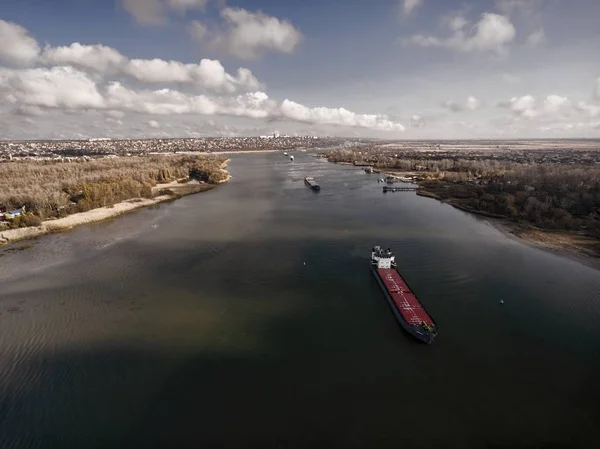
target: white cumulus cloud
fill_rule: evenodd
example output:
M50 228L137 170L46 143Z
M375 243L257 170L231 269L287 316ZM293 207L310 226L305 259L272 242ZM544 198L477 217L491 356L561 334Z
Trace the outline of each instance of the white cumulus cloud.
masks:
M390 121L385 115L375 115L357 114L342 108L334 108L320 107L310 108L295 102L285 99L281 105L280 110L283 117L297 121L309 123L335 125L383 130L405 131L404 125Z
M270 51L285 53L293 52L302 38L302 34L288 21L279 19L260 12L253 13L241 8L226 7L221 11L221 15L225 22L225 30L214 38L212 42L214 46L225 52L242 59L256 59L264 53Z
M203 95L190 95L173 89L145 90L138 91L128 88L117 82L113 82L108 85L106 96L106 106L112 110L161 115L182 114L220 115L244 117L256 119L284 119L299 122L323 125L333 125L387 131L403 131L404 127L400 124L390 121L385 115L375 115L357 114L342 108L330 108L324 107L310 108L298 103L286 99L280 104L270 99L265 92L251 92L231 97L210 97Z
M566 107L570 106L570 102L568 98L563 96L555 95L548 95L544 101L544 111L551 114L558 113Z
M68 46L51 47L47 45L42 55L42 60L47 63L59 65L71 65L94 70L101 72L106 72L118 70L126 62L127 58L113 48L98 44L96 45L84 45L76 42Z
M511 98L509 102L501 103L500 106L509 107L516 115L528 118L544 117L549 118L557 118L566 115L573 110L573 106L570 100L566 97L552 94L547 96L541 103L531 95Z
M13 70L0 68L0 98L11 103L52 108L78 109L83 108L104 108L104 99L98 90L95 82L85 73L70 67L55 67L48 69L42 68L18 70Z
M263 91L264 87L249 69L241 67L234 73L228 74L219 60L203 59L197 64L157 59L130 59L115 49L98 43L93 45L75 42L70 45L53 47L47 44L42 53L35 39L31 38L25 28L6 22L0 22L0 42L20 44L7 49L0 47L0 59L14 63L36 64L32 67L0 67L0 125L6 123L11 114L38 118L47 124L46 132L40 127L35 133L39 137L52 128L49 135L56 137L83 137L89 130L90 120L94 120L93 129L100 129L104 126L122 125L126 113L128 123L138 123L129 130L140 133L152 128L172 129L170 124L164 125L153 119L149 120L148 115L162 115L161 122L168 123L168 115L183 115L182 120L193 120L196 115L240 117L261 120L280 120L298 128L298 122L320 127L329 125L378 131L404 131L404 126L384 115L355 113L344 108L326 107L309 107L287 99L281 102L272 99ZM224 35L231 45L243 37L235 33L249 33L241 51L245 56L256 55L266 50L292 51L301 35L288 23L262 14L254 14L238 9L228 9L235 24ZM178 2L182 9L200 6L200 2ZM149 89L144 86L153 84L167 84L168 88ZM175 2L162 0L161 5L175 8ZM203 93L197 94L195 87L200 87ZM25 47L29 52L15 51ZM118 132L127 133L125 126ZM130 6L139 4L133 0ZM9 123L9 130L15 128ZM57 125L61 131L54 130Z
M177 61L167 61L160 59L147 60L143 59L135 59L129 61L123 69L124 73L143 83L183 83L192 84L216 91L234 92L239 89L254 90L262 87L261 83L257 80L249 69L239 68L235 77L227 73L219 60L202 59L199 64L187 64Z
M587 114L591 117L595 117L600 116L600 106L595 105L587 103L583 101L581 101L577 103L577 109Z
M17 24L0 19L0 60L15 64L29 64L35 61L39 57L40 48L36 40L30 36L27 30L23 27Z
M433 36L419 35L415 35L403 42L406 44L412 44L427 47L441 47L463 52L488 51L494 51L500 53L504 52L509 44L513 41L516 35L515 28L509 19L505 16L492 13L484 13L478 23L468 33L463 30L467 23L463 21L456 21L451 26L452 30L452 34L445 38L441 38Z

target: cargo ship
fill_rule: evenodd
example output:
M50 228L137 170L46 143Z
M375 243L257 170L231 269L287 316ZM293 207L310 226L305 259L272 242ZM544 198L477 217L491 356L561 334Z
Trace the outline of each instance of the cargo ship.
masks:
M312 190L316 191L320 191L320 185L316 183L312 177L305 177L304 181Z
M371 252L371 270L378 282L399 324L410 334L417 339L428 344L433 342L438 333L438 326L419 301L397 270L395 256L390 249L383 249L376 245Z

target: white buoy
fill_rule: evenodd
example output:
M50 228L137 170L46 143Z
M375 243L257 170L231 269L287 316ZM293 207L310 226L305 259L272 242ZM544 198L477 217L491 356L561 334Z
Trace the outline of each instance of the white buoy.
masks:
M303 262L303 265L306 265L306 262Z

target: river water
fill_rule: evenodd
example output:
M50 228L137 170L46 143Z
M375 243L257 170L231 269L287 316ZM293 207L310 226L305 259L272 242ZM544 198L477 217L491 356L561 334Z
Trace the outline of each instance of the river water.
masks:
M33 241L33 247L17 251L24 243L0 250L0 448L260 447L437 447L600 447L600 271L508 239L483 220L412 192L383 194L375 178L354 167L330 164L298 152L293 163L280 153L231 156L232 181L215 190ZM394 249L401 271L441 328L435 344L427 346L414 341L400 329L368 268L370 248L377 243ZM305 175L313 175L323 188L316 194L302 183Z

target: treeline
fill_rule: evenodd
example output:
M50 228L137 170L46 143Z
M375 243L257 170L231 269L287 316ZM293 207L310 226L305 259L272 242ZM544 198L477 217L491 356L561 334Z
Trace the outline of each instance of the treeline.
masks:
M421 185L424 189L444 199L471 210L505 216L515 220L523 220L548 229L584 230L589 234L600 237L600 165L563 164L559 163L527 164L506 161L468 160L460 159L460 152L455 159L430 160L414 159L385 154L372 155L362 150L333 150L328 155L328 160L335 162L350 162L369 163L378 168L418 172L422 179Z
M184 155L186 156L158 156L97 159L88 161L63 162L37 161L21 161L0 163L0 210L9 210L25 207L27 212L41 219L59 217L100 207L105 207L132 198L153 198L152 187L158 184L196 176L206 183L217 183L227 178L227 172L221 168L226 158L209 156Z

